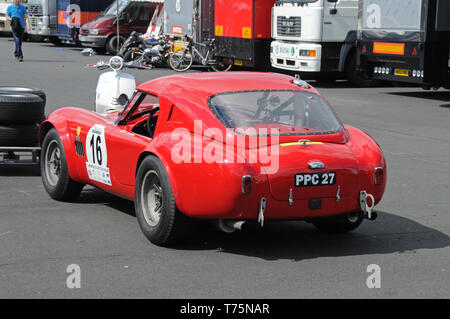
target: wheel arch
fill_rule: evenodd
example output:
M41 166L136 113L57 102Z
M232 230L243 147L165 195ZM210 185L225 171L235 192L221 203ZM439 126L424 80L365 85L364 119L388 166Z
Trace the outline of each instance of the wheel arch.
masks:
M169 180L175 200L176 205L179 210L183 211L183 203L177 184L176 179L169 165L167 160L165 160L164 156L153 150L147 150L143 152L142 152L139 157L136 166L135 172L135 176L137 176L138 171L141 164L144 159L148 156L153 156L160 160L163 165L168 176Z
M41 124L39 131L39 143L42 148L43 142L45 137L51 129L55 129L57 132L62 142L67 164L68 169L69 173L69 177L76 181L81 181L78 177L78 172L77 168L73 159L75 155L74 150L69 134L68 127L66 122L55 122L48 120Z
M348 32L343 44L341 48L339 59L339 72L344 72L348 61L348 58L351 56L352 52L356 53L357 30L352 30Z

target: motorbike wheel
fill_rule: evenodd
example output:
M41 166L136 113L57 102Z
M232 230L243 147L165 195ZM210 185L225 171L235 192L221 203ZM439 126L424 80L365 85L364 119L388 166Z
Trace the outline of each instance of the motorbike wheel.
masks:
M181 51L175 51L170 55L169 60L169 64L172 69L177 72L184 72L186 71L192 66L193 62L193 58L192 54L188 51L185 52Z
M140 52L134 52L128 51L124 54L123 58L124 62L136 61L137 60L142 56L142 53Z

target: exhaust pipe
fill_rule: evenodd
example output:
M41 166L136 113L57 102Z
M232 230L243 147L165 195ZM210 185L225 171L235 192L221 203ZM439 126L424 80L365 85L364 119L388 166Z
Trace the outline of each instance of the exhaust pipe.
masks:
M227 220L219 219L217 223L219 229L224 232L227 233L232 233L237 230L243 230L244 226L246 223L246 221Z

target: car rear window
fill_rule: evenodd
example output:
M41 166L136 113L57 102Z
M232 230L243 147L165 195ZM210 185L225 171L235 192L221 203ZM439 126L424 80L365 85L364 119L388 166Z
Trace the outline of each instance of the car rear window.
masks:
M234 130L235 132L248 135L249 129L255 129L258 135L275 135L270 133L272 128L278 130L279 135L304 135L327 134L335 133L342 130L341 122L337 118L334 112L326 101L318 95L310 92L290 90L264 90L259 91L245 91L225 93L214 95L209 98L209 106L215 115L226 127ZM262 134L258 132L267 132L266 134Z

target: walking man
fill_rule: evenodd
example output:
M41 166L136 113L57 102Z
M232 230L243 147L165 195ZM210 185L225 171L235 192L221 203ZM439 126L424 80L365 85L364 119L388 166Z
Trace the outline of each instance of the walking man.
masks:
M20 0L14 0L14 4L11 4L7 9L7 17L6 15L7 20L11 21L11 28L13 36L15 43L15 50L14 52L15 58L21 62L23 61L22 43L24 34L25 27L29 33L30 29L29 24L26 7L24 5L20 4Z

